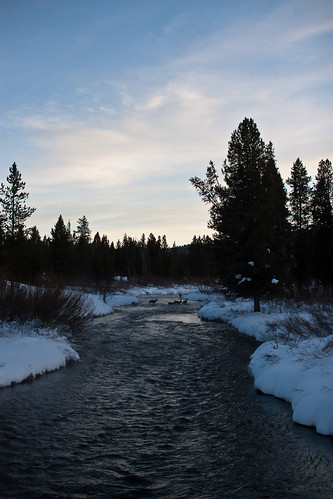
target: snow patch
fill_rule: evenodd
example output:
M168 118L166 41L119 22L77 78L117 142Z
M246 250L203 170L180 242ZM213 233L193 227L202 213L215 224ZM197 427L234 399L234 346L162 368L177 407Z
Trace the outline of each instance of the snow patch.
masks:
M315 427L318 433L326 435L333 435L333 350L324 347L333 342L333 335L323 338L313 337L303 340L298 340L294 338L292 343L287 343L277 339L269 326L270 322L290 317L291 310L281 310L284 306L276 304L275 311L272 303L273 310L268 309L261 313L250 312L253 306L252 301L244 299L239 299L234 301L212 302L205 305L198 312L199 317L208 320L220 320L228 323L244 334L251 336L264 343L258 347L251 357L249 368L254 378L255 387L263 392L285 400L291 403L294 421L300 424ZM305 307L297 309L304 319L311 320L311 315Z
M250 370L255 380L255 387L263 392L286 400L291 403L293 412L293 420L300 424L316 427L317 432L326 435L333 435L333 355L324 354L324 348L329 341L333 339L333 335L324 339L320 338L312 338L299 342L296 348L289 345L278 344L273 341L266 342L259 347L251 357Z
M35 377L44 373L64 367L69 360L79 360L79 354L71 347L66 339L62 337L53 338L35 335L37 336L32 336L0 337L0 387L9 386L14 383L19 383L30 377Z

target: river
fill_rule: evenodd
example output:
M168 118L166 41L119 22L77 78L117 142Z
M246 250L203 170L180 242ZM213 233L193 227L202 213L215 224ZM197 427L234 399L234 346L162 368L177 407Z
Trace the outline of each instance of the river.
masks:
M139 305L120 308L112 315L97 319L74 338L75 346L82 359L61 370L43 376L31 382L0 390L0 498L201 498L333 498L333 438L318 435L313 429L298 426L292 422L290 405L282 401L256 392L248 368L249 357L259 343L221 323L203 322L197 318L198 302L169 305L170 297L158 297L157 304L149 304L148 297Z

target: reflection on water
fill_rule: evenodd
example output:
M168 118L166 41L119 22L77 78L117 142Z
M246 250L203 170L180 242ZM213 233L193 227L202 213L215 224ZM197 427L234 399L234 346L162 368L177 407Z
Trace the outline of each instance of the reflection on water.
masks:
M196 316L197 304L187 303L186 308L167 306L167 297L151 306L147 304L119 309L117 314L97 319L74 340L82 360L62 370L45 376L33 382L0 391L0 498L135 498L139 497L160 498L296 498L332 498L332 439L317 435L315 431L292 424L290 406L274 398L256 394L248 370L248 360L257 343L222 324L202 322Z
M196 315L198 314L188 313L180 313L176 314L157 314L147 318L148 321L152 321L157 322L161 321L174 322L178 322L186 324L200 324L202 323L201 319Z

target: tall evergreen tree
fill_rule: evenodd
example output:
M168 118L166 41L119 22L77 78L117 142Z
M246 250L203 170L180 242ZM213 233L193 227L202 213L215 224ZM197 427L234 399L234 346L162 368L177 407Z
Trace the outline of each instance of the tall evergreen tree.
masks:
M74 232L74 243L75 241L74 249L75 271L76 277L80 279L80 280L89 278L91 271L91 249L90 245L91 239L91 232L88 220L84 214L77 222L77 228Z
M2 206L2 211L1 215L2 219L2 224L7 235L12 238L24 228L26 220L35 212L35 208L27 207L26 204L29 194L25 192L26 183L22 181L22 177L15 162L9 169L10 173L7 178L8 186L5 186L2 182L0 189L0 202Z
M166 235L163 235L160 239L160 248L158 256L158 266L157 264L159 274L160 276L167 277L169 272L169 259L170 253L167 241Z
M297 158L291 170L291 176L287 179L287 183L290 187L289 200L292 224L297 231L308 228L311 212L311 207L310 203L311 195L311 189L310 185L311 177L307 173L307 171L300 158Z
M213 240L208 236L194 236L188 248L188 264L190 276L195 279L196 278L211 280L212 278L216 276L216 267L214 245Z
M43 244L38 230L36 226L31 227L33 228L28 229L28 237L26 243L26 253L25 257L28 273L28 277L29 281L33 283L40 278L41 273L45 270L45 266L44 251Z
M0 190L0 202L2 209L1 215L2 229L5 239L5 243L7 250L7 258L11 283L22 275L22 263L24 263L24 259L22 251L24 244L24 229L26 220L35 212L35 208L29 207L26 204L29 195L25 190L26 183L22 181L22 177L20 172L17 167L15 161L9 169L10 174L7 178L8 186L1 183Z
M283 266L278 264L282 261L286 242L285 237L287 227L285 201L285 193L281 179L276 169L272 145L266 146L253 119L246 118L232 134L228 149L228 154L222 169L225 186L220 183L218 174L212 161L208 167L205 181L195 177L190 180L205 202L210 205L210 217L209 226L217 232L215 238L219 249L220 273L225 285L243 295L252 296L254 300L254 311L260 311L260 296L264 293L272 291L277 282L283 278ZM278 200L280 209L274 208L273 199Z
M312 230L314 244L315 270L316 276L326 287L333 284L333 190L333 170L331 161L327 159L319 162L317 173L312 193L312 199L311 204L312 208L313 232Z
M181 279L183 279L185 275L184 260L181 253L174 242L172 247L170 251L170 277L171 277L176 280Z
M144 278L148 273L149 261L149 257L147 249L146 240L145 234L143 233L139 242L139 253L141 261L141 274Z
M68 279L72 271L72 258L73 242L69 226L65 225L62 215L60 215L55 225L51 230L51 238L50 245L52 265L52 270L56 273Z
M265 165L262 176L262 185L264 192L266 211L265 219L266 231L268 238L267 242L270 252L266 252L266 259L270 260L264 264L269 265L275 275L280 275L280 278L287 278L287 272L289 265L289 257L288 253L290 240L290 226L288 221L289 213L287 206L287 193L281 176L276 165L274 149L271 141L266 147L265 156ZM283 268L284 272L278 271Z
M138 246L134 238L130 237L125 233L123 237L123 241L118 250L119 256L118 261L120 264L120 275L130 278L134 277L136 274L137 268L140 264L140 257L138 254Z
M315 228L326 227L331 227L333 215L332 213L333 207L333 170L331 161L327 159L319 162L317 173L312 193L312 198L311 203L313 224Z
M103 235L101 239L99 232L97 232L93 239L92 248L92 277L94 281L105 286L106 290L111 280L114 276L115 269L114 266L114 262L113 247L111 247L108 239L106 235Z
M91 241L91 231L89 226L89 222L84 214L82 217L78 219L76 232L75 230L74 235L77 243L86 245L90 243Z
M161 249L161 238L156 239L156 238L151 232L147 240L147 249L149 265L150 273L151 275L156 276L159 274L158 261L159 254Z
M309 226L311 214L311 189L310 184L311 178L308 174L306 168L298 157L291 168L291 176L287 179L287 183L290 187L289 198L289 205L291 218L291 222L293 230L294 260L295 261L294 268L295 276L299 287L309 284L312 272L312 247Z

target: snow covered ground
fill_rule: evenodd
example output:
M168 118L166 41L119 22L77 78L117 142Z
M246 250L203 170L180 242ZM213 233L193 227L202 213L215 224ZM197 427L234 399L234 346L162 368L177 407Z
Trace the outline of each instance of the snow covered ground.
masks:
M70 345L65 337L58 336L55 332L45 329L37 332L29 325L23 327L4 324L0 326L0 387L10 386L11 384L18 383L30 378L64 367L69 360L79 360L79 355Z
M23 326L15 323L0 323L0 387L6 387L60 368L65 366L68 361L72 361L79 360L79 355L71 346L67 338L58 334L57 331L46 328L40 328L36 329L33 324L27 324ZM87 304L87 308L92 311L94 316L101 316L113 313L113 307L117 307L139 302L139 297L126 293L116 293L108 296L105 303L101 295L86 293Z
M294 421L301 424L316 427L317 432L326 435L333 435L333 334L324 338L312 337L301 340L294 338L293 342L287 342L277 338L269 326L270 322L286 318L291 313L280 303L274 303L264 306L261 313L252 313L253 304L251 300L239 299L228 301L221 296L203 292L194 286L175 286L171 288L148 287L130 288L126 291L107 295L104 302L102 295L90 294L85 295L96 317L113 313L113 308L138 303L147 295L181 295L185 299L205 302L197 314L203 319L227 322L240 332L254 337L262 343L252 355L249 368L254 378L255 387L266 393L291 402ZM0 388L64 367L69 360L79 360L79 355L71 346L66 338L47 328L36 331L32 325L19 326L14 324L2 323L0 327ZM304 318L312 318L306 306L298 310Z
M282 303L270 304L263 308L263 312L259 313L251 312L253 305L251 300L239 299L232 301L226 301L221 299L205 304L199 311L199 317L208 320L226 321L240 332L254 337L262 343L253 354L249 366L250 371L254 378L255 387L264 393L273 395L291 403L293 421L308 426L314 426L319 434L333 435L333 334L322 338L311 336L305 339L294 337L288 339L278 338L271 329L269 324L274 321L280 321L290 316L290 309L283 310ZM297 313L305 319L312 320L308 309L305 305L298 308Z
M32 324L21 325L13 323L0 323L0 387L6 387L60 368L65 366L68 361L79 360L79 355L71 346L67 338L48 328L37 328ZM87 307L96 317L111 314L114 308L139 303L140 297L151 294L176 294L187 291L195 291L194 287L174 287L169 289L152 287L134 288L124 292L117 292L107 295L105 301L101 294L86 293Z

